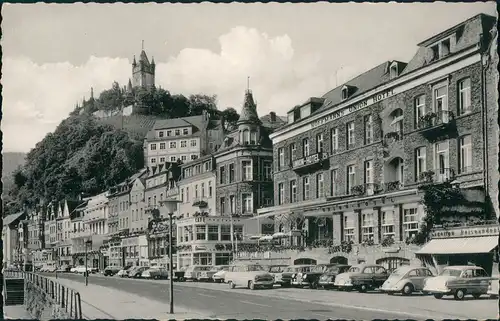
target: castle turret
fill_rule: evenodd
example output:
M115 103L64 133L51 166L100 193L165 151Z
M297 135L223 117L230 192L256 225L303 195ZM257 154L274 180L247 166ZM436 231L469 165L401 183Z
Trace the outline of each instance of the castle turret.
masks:
M260 134L261 122L258 116L257 107L254 101L253 95L251 89L246 89L245 96L243 106L241 112L240 117L237 123L239 135L240 144L245 145L254 145L259 143L260 138Z
M146 53L143 49L140 54L139 60L138 64L136 61L135 56L132 64L133 70L132 84L133 88L138 87L150 88L154 86L155 82L155 65L154 60L150 63Z

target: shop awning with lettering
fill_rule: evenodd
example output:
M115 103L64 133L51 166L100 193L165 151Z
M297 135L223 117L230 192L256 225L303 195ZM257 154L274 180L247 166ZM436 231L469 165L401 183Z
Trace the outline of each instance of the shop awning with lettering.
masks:
M416 254L463 254L486 253L491 252L498 244L498 236L484 236L482 237L469 237L459 238L437 239L433 239L422 247Z

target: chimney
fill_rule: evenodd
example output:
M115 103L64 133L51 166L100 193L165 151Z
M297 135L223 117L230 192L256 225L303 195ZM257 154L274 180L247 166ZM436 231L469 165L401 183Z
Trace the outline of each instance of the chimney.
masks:
M276 113L274 112L270 112L271 123L272 121L273 123L276 122Z

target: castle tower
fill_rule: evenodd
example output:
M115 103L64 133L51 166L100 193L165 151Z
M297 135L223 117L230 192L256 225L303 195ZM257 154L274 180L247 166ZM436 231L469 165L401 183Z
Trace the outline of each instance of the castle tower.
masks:
M140 55L138 63L134 55L132 66L132 85L134 88L137 87L152 88L155 84L155 63L153 58L151 64L143 48Z
M258 116L257 107L254 101L253 95L251 89L246 89L245 96L243 106L241 112L240 117L237 123L239 134L239 138L240 144L245 145L254 145L259 143L260 138L260 134L261 122Z

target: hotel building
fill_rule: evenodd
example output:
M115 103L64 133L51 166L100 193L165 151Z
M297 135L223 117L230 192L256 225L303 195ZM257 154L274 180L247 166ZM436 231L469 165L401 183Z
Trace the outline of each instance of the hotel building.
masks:
M498 142L498 131L487 119L496 119L498 105L489 97L496 94L496 85L487 86L490 80L485 78L493 35L489 32L496 27L496 18L481 14L419 43L417 52L409 62L387 61L319 97L314 97L288 112L288 124L271 134L274 156L273 173L275 206L259 209L259 218L272 217L275 221L275 232L284 232L290 236L281 241L281 247L299 249L286 252L292 263L358 262L379 263L391 268L415 259L417 249L422 256L434 254L419 248L414 242L426 213L422 198L421 184L449 182L461 188L466 198L473 199L476 207L483 209L481 219L485 220L496 217L488 207L490 192L488 178L495 170L495 164L488 165L488 150L495 149ZM496 246L487 237L474 240L481 250L489 252ZM466 221L470 218L464 212L448 220ZM460 242L448 246L450 253L459 252ZM267 257L277 257L277 253L270 253Z

